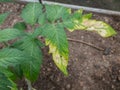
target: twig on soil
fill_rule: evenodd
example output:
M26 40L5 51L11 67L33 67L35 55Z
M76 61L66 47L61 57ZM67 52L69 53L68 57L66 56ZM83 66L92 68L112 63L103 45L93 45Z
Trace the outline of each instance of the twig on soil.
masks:
M80 43L87 45L96 49L100 51L104 51L104 49L96 46L92 44L85 42L81 40L77 40L69 38L66 38L70 41Z

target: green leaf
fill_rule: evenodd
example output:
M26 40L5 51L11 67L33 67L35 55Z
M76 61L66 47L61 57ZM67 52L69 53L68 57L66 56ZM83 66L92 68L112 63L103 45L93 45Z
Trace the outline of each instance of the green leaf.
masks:
M22 79L23 75L23 72L21 68L21 65L16 65L14 69L16 76L17 76Z
M53 22L58 19L62 18L66 18L70 15L71 11L71 9L70 9L56 5L45 5L46 8L46 12L48 21Z
M0 30L0 42L8 41L9 40L17 38L24 35L24 33L16 29L3 29L5 30Z
M25 38L18 42L20 43L16 44L16 48L17 48L23 51L28 54L32 57L33 57L33 60L25 63L21 65L21 66L23 70L24 75L29 79L29 80L34 81L36 80L39 74L41 63L42 65L42 53L37 43L38 41L38 40L33 38L30 36L26 36Z
M0 50L0 66L3 67L7 68L9 66L13 66L18 65L22 63L27 62L31 60L31 57L27 55L25 55L27 54L22 51L15 49L3 48L5 49Z
M38 39L32 38L32 36L30 35L24 37L24 38L22 38L22 40L18 41L18 45L14 47L20 49L20 50L27 52L30 56L33 56L35 58L40 60L40 58L42 58L41 51L40 48L38 47L38 44L36 42L38 42ZM39 41L40 42L40 41Z
M7 68L9 66L13 66L13 67L17 65L21 65L22 71L23 69L23 73L29 80L33 81L36 80L39 74L40 67L41 63L41 52L34 42L33 44L32 41L29 43L28 42L29 46L27 44L27 43L24 43L23 47L24 45L26 44L28 47L26 47L28 48L22 47L26 50L22 51L15 49L8 49L8 48L0 50L0 66L3 67Z
M78 23L79 20L79 24L81 22L82 18L82 14L83 10L80 9L80 10L75 11L73 14L69 15L69 17L65 19L63 19L63 23L62 21L64 27L71 31L73 31L75 29L76 23Z
M40 27L36 30L39 31L40 34L46 38L46 45L49 45L49 53L52 53L53 59L58 68L66 75L68 74L67 70L68 58L68 44L66 36L64 29L65 28L60 25L59 24L55 26L54 24L46 24L44 27L44 29L40 29L42 28Z
M41 64L39 59L39 61L34 59L34 60L24 63L23 63L21 67L22 67L23 73L26 78L32 81L34 81L38 78L40 70L40 64Z
M22 79L23 77L23 72L21 68L21 65L19 64L20 65L10 66L9 69L14 75L10 78L13 80L16 80L17 78Z
M81 20L83 12L83 10L81 9L76 11L75 11L70 15L72 16L68 18L71 18L75 20L77 19L80 20ZM87 14L87 16L91 16L91 14Z
M33 25L37 22L39 16L42 12L42 5L38 3L29 3L29 5L28 3L22 11L21 17L23 18L26 23Z
M12 77L13 75L13 73L9 71L10 70L3 67L0 67L0 72L1 72L7 76L8 77Z
M22 31L26 29L27 27L25 23L23 22L19 22L15 24L14 27L15 28L19 30L23 30Z
M10 13L9 12L5 12L7 13L0 14L0 24L3 24L6 19Z
M12 82L9 78L4 75L6 74L3 74L0 70L0 90L17 90L16 85L16 84Z
M82 16L82 18L89 19L93 18L92 17L92 13L88 13L90 14L86 14Z
M16 80L12 78L15 78L14 72L13 74L9 69L10 68L5 68L0 66L0 73L2 73L9 79L11 83L14 87L10 87L12 88L9 90L17 90L16 85L12 80Z
M40 34L41 36L42 30L45 30L46 29L46 25L47 24L43 25L35 29L35 31L34 31L32 36L34 37L34 38L39 36Z
M40 47L41 48L45 46L45 44L39 40L37 39L35 39L35 41L39 48Z
M44 13L40 15L38 21L39 24L42 25L46 23L46 17Z

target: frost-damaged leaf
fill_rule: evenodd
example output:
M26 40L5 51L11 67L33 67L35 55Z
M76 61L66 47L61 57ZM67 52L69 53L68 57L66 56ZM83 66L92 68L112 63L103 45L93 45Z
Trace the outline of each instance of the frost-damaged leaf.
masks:
M5 12L7 13L0 14L0 24L4 24L3 23L6 19L10 13L9 12Z
M57 45L54 45L51 41L51 40L46 39L46 45L49 45L49 50L50 48L49 52L52 53L52 56L55 63L60 70L66 75L68 75L67 67L68 63L68 57L67 52L66 54L65 52L66 56L62 56L62 54L61 54L56 46Z
M16 84L11 81L8 77L5 77L7 76L0 71L0 90L17 90L16 85Z
M91 19L89 18L91 18L91 14L86 14L88 15L84 15L81 17L79 17L79 19L73 18L71 19L72 23L72 26L71 24L72 27L68 27L66 28L70 31L79 30L84 30L96 32L103 37L108 37L112 36L116 34L115 30L109 25L102 21L98 21ZM81 14L79 15L81 16ZM66 26L66 23L65 24Z
M56 5L45 5L46 8L46 12L48 21L53 22L58 19L62 18L66 18L70 15L71 11L71 9L70 9Z
M42 5L38 3L29 3L29 4L25 6L25 7L22 11L21 17L23 18L26 23L33 25L36 23L39 16L42 12Z
M45 42L46 40L46 45L50 46L49 47L49 52L52 53L53 59L58 68L66 75L68 74L67 70L68 60L68 44L66 36L64 29L65 28L58 24L57 25L51 24L47 24L44 26L44 30L43 28L42 30L40 26L38 29L41 35L42 35L46 38Z
M0 30L0 42L6 41L17 38L24 35L24 33L16 29L3 29L5 30Z
M25 52L31 56L32 58L33 56L33 60L25 63L21 65L23 70L24 75L29 79L29 80L34 81L36 80L39 74L41 63L42 65L42 54L41 50L38 45L37 42L38 42L37 39L35 39L30 36L28 36L24 37L20 42L19 40L15 47Z
M83 20L81 24L83 27L82 29L84 30L93 31L97 32L97 33L103 37L108 37L112 36L116 34L115 30L109 25L102 21L90 20Z

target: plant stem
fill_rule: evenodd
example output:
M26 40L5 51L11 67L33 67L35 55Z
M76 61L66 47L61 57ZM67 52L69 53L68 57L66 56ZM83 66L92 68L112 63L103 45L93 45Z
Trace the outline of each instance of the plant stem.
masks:
M6 47L10 46L5 42L3 42Z
M26 82L28 86L28 90L32 90L32 88L31 81L27 79L25 79Z
M72 39L70 38L66 38L70 41L81 43L92 47L98 50L103 51L104 51L104 49L93 45L93 44L88 43L81 40Z

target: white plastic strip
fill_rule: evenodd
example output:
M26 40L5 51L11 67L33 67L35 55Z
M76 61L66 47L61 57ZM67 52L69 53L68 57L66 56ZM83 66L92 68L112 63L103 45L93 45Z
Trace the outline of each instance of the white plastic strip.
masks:
M54 4L59 5L70 8L75 9L83 9L83 10L92 12L104 14L113 15L120 16L120 12L116 11L108 10L104 9L94 8L82 6L75 5L67 4L60 3L48 1L42 1L44 5L45 4ZM20 1L33 2L38 2L38 0L20 0Z

